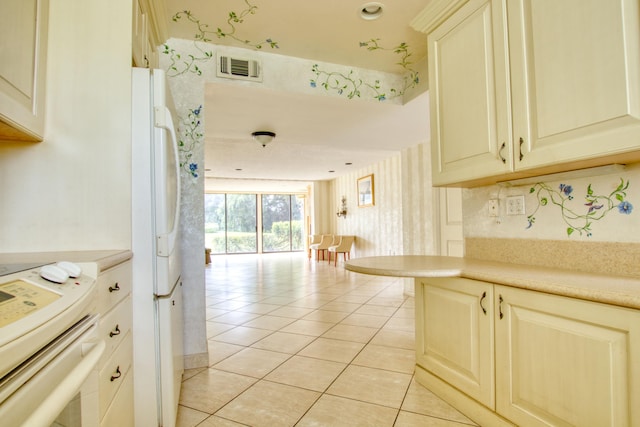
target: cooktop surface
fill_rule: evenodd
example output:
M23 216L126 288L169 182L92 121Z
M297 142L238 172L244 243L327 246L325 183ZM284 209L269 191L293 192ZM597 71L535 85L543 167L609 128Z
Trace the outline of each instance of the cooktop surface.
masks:
M4 264L0 264L0 276L3 276L18 272L27 270L39 267L48 263L39 262L37 263L26 263Z

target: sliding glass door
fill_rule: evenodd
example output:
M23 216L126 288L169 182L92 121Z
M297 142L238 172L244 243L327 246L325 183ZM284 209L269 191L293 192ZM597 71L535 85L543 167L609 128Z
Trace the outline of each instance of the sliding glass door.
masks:
M294 195L276 194L263 194L261 198L262 200L262 246L263 252L272 252L299 251L304 249L303 233L304 201Z
M257 253L257 195L253 194L205 194L205 246L211 249L212 254L237 253Z
M229 194L205 194L205 246L211 249L212 254L257 253L260 246L263 252L304 251L304 199L288 194ZM257 235L260 227L261 234Z

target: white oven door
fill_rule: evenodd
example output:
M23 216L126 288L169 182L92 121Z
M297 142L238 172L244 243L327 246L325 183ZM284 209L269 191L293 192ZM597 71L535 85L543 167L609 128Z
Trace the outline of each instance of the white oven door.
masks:
M95 426L99 425L97 364L105 348L105 342L98 339L97 329L98 315L86 317L50 343L9 374L0 380L0 419L2 425L15 426Z

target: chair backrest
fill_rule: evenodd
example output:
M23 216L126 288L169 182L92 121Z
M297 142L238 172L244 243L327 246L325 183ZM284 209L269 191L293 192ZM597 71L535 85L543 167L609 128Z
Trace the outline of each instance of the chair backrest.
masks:
M334 236L332 235L322 235L322 236L321 240L317 249L328 249L332 244Z
M342 236L340 235L334 235L333 238L332 242L330 246L339 246L341 242L342 238Z
M311 235L309 238L309 242L310 246L312 244L320 243L322 238L322 236L320 235Z
M355 236L350 235L352 236L341 236L341 240L339 245L336 249L337 252L349 252L355 239Z

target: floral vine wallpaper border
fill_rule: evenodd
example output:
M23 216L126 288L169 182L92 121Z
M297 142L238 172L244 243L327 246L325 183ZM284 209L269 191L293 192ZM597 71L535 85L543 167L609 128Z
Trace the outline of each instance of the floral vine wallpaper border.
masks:
M202 76L202 70L199 65L214 58L212 50L203 47L199 42L208 43L212 41L213 36L220 38L228 37L246 46L260 49L266 44L272 48L279 48L278 43L269 38L262 42L255 42L241 39L236 35L237 25L242 24L246 16L255 14L258 8L254 5L250 4L248 0L243 0L248 7L239 13L233 11L229 12L227 22L229 29L225 30L218 28L214 31L209 30L209 25L201 22L191 11L185 10L175 13L171 19L175 22L185 19L195 25L194 46L201 53L197 55L189 54L184 56L165 43L162 52L170 58L170 64L167 68L167 76L176 77L188 73ZM180 168L196 180L199 176L198 163L194 161L194 153L196 146L202 143L204 136L201 119L202 104L195 108L188 108L186 116L181 121L178 149L180 157Z
M607 214L617 208L620 214L631 215L634 206L626 199L630 181L620 178L620 182L616 189L608 194L599 194L594 191L592 184L588 184L584 198L584 204L576 206L574 199L574 187L569 184L560 183L557 189L551 187L545 183L537 183L530 188L529 194L535 194L537 205L531 214L527 216L527 229L531 229L536 221L536 214L542 207L555 206L559 208L562 219L566 226L567 237L577 232L581 236L591 237L593 222L602 220ZM586 210L583 214L579 209Z
M183 55L167 44L163 45L161 53L168 56L170 63L167 67L167 77L176 77L188 73L203 76L203 64L213 59L215 55L207 43L212 42L215 36L219 39L230 38L244 46L259 50L266 46L275 49L279 48L278 42L268 37L262 43L243 39L237 35L238 27L245 22L246 17L257 14L258 7L244 0L246 7L239 12L232 11L228 13L226 30L218 27L213 31L208 24L204 23L189 10L182 10L171 16L174 22L187 21L195 27L193 42L195 49L200 53ZM403 42L392 48L383 47L380 43L380 39L373 38L359 44L370 52L381 50L390 51L400 56L398 64L404 72L401 87L383 88L379 79L369 83L356 76L355 70L350 70L347 74L321 69L318 64L314 64L311 71L316 76L310 80L311 88L322 87L327 91L349 98L361 97L363 89L367 89L373 93L373 98L382 101L403 96L405 92L419 84L419 75L410 62L411 53L407 44ZM193 161L193 153L196 146L202 142L204 136L201 127L200 115L202 110L202 104L195 109L189 108L181 126L182 136L179 141L180 167L195 179L198 179L198 164Z
M346 74L336 71L329 71L321 69L318 64L314 64L312 68L315 78L310 80L310 86L314 88L319 86L323 88L327 91L332 91L339 95L344 95L349 99L356 97L361 97L362 92L361 88L368 88L374 93L373 98L382 101L399 97L404 95L407 90L415 87L419 82L419 78L418 71L412 68L412 64L408 59L412 55L409 51L409 47L406 43L402 43L391 49L382 47L379 43L380 39L371 39L365 42L360 42L360 47L366 47L368 51L383 50L390 50L401 56L400 62L396 63L401 67L405 73L402 87L398 88L391 87L386 90L381 86L380 80L376 80L372 82L366 82L361 79L356 77L352 69Z
M195 25L196 29L194 36L194 45L201 55L196 56L190 54L183 58L183 56L168 45L164 43L162 53L170 57L171 64L168 68L168 75L173 77L179 75L189 72L202 76L202 70L197 64L205 62L213 59L213 52L200 46L198 42L208 43L213 41L212 37L223 38L230 38L245 46L257 49L262 49L265 44L273 49L279 47L278 43L269 38L262 42L256 42L241 38L236 35L237 25L244 23L245 16L256 14L258 7L254 5L250 4L248 0L243 0L248 7L239 13L233 11L229 12L227 21L228 29L224 30L218 27L215 31L209 30L209 25L201 22L191 11L185 10L175 13L171 19L175 22L185 19Z
M178 151L181 157L179 166L194 178L198 178L198 164L193 162L192 161L193 153L195 146L201 142L204 136L201 127L200 113L202 109L202 104L195 109L189 109L187 117L182 120L182 125L181 129L182 135L178 141Z

